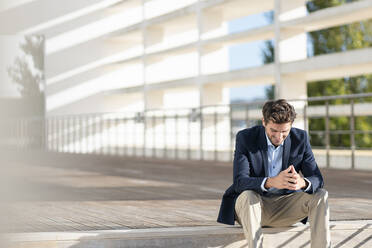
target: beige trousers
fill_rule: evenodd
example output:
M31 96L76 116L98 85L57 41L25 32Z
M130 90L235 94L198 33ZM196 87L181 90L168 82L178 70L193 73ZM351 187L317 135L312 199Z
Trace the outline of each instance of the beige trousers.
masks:
M263 238L261 226L281 227L285 226L289 226L300 221L308 216L309 218L311 234L311 248L328 248L331 246L330 241L329 219L328 196L327 190L319 189L315 194L310 194L302 192L297 192L287 195L274 196L268 197L262 196L255 192L250 190L242 192L237 199L235 206L235 212L238 222L242 225L249 248L262 248L263 244Z

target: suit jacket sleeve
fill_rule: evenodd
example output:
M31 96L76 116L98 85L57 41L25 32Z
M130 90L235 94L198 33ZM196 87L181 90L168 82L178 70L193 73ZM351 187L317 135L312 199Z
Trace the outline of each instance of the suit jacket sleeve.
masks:
M311 182L311 187L308 193L312 194L312 193L316 192L318 188L322 188L324 183L323 178L315 160L309 141L308 135L306 135L305 148L304 155L301 166L301 170L303 174L303 176Z
M251 176L252 165L249 161L247 155L248 157L249 149L247 143L253 140L246 140L247 138L241 130L236 136L236 145L234 154L233 169L233 183L235 192L240 194L242 192L246 190L253 190L261 194L263 193L261 187L262 182L264 179L264 177L255 177ZM262 165L257 165L260 166Z

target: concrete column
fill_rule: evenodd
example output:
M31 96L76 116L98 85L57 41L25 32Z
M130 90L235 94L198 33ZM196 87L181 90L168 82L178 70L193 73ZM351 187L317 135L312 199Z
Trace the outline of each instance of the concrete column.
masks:
M108 95L104 96L103 109L102 113L103 112L138 112L143 111L144 107L144 102L142 96L142 94L138 93L126 93L128 94L124 94Z
M189 123L188 112L186 109L199 107L199 93L197 89L188 87L186 88L182 88L170 89L165 91L159 90L152 90L146 94L147 109L146 136L146 156L166 156L172 158L186 158L188 148L196 149L188 144L191 143L199 138L199 132L194 130L199 127L194 123ZM152 109L166 109L167 117L164 119L164 111L148 111ZM189 138L189 129L193 136Z
M222 35L227 33L228 32L228 28L226 23L224 23L223 15L222 10L216 9L215 10L211 10L205 11L202 13L201 18L202 31L201 38L204 39L210 38Z
M306 59L307 55L307 51L306 34L304 29L301 33L297 32L300 30L284 30L282 29L280 34L279 51L280 61L281 63L286 62L303 59ZM293 19L302 17L307 15L307 12L304 0L281 0L280 5L280 9L279 18L280 22L287 21Z
M148 110L159 109L164 109L164 90L154 90L150 91L146 89L144 94L146 106L145 108L146 114L146 121L144 124L144 145L145 143L144 152L145 156L154 156L158 153L156 149L164 148L164 139L157 139L161 133L164 133L166 126L164 122L165 121L157 120L155 124L153 119L156 115L155 113Z
M146 28L146 40L145 42L146 52L150 52L153 46L156 47L156 44L158 44L162 42L164 38L164 32L163 28L155 26L151 26L153 27Z
M277 72L278 74L276 78L276 98L295 99L307 99L307 82L304 74L289 75L291 76L281 74L280 69L281 63L284 63L299 60L306 59L307 55L307 42L305 30L293 30L281 29L276 34L276 40L280 40L276 47L276 55L280 58L276 60ZM276 0L276 11L280 11L277 16L280 22L286 21L304 16L306 16L307 13L304 0ZM299 128L306 129L303 115L304 111L305 101L295 101L297 102L292 102L298 115L296 120L294 126Z
M228 103L229 99L226 99L227 95L223 93L227 91L228 90L222 86L224 85L205 84L207 85L203 85L202 98L202 104L203 106L207 105L226 104Z
M229 93L228 89L222 85L204 85L202 93L202 107L204 105L202 118L203 122L202 128L203 138L203 149L204 151L203 158L207 160L219 159L226 160L228 157L228 152L226 153L229 149L229 132L226 130L230 130L229 109L224 106L215 106L207 107L211 105L227 104L229 101Z
M209 44L211 45L204 46L202 50L201 64L201 68L202 74L210 74L215 73L224 72L229 70L229 51L228 47L223 45L217 44Z
M146 97L146 110L152 109L156 109L163 108L163 103L164 91L160 90L157 91L153 90L155 91L151 91L151 93L147 92Z
M288 99L300 99L297 101L292 101L290 102L295 108L297 115L297 117L293 125L295 127L303 129L306 129L305 124L304 115L304 108L306 104L306 101L302 100L307 98L307 86L306 82L305 75L301 74L295 75L282 75L282 79L281 86L279 93L283 98Z
M306 36L305 30L300 30L304 32L299 33L299 30L291 30L280 28L280 22L286 21L306 15L305 1L303 0L296 1L292 0L285 1L283 0L276 0L275 5L275 51L276 79L276 98L282 98L286 96L280 94L280 92L288 92L282 90L281 79L280 64L286 62L298 60L305 59L307 55L307 51Z

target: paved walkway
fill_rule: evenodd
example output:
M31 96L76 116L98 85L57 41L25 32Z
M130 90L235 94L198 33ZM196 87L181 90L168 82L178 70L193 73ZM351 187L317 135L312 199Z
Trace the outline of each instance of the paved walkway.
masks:
M2 204L2 211L6 217L5 232L41 232L64 231L114 230L165 227L217 226L216 219L222 194L232 181L232 164L194 161L166 161L158 160L148 161L135 159L95 156L71 155L58 154L37 156L29 154L21 158L2 154L3 162L7 164L11 176L7 175L3 182L9 181L13 183L13 191L0 185L1 193L6 204ZM323 172L330 197L331 220L372 220L372 171L353 171L326 169Z
M221 226L181 227L154 228L140 229L108 230L64 232L48 232L18 233L5 236L6 243L0 246L10 248L78 248L100 248L104 247L117 248L172 248L176 247L183 248L240 248L247 247L242 229L238 226ZM330 227L331 231L332 247L337 248L368 248L372 247L372 221L358 221L330 221ZM310 248L311 244L310 237L310 229L309 225L304 225L300 224L291 227L279 228L263 228L264 240L263 247L268 248Z

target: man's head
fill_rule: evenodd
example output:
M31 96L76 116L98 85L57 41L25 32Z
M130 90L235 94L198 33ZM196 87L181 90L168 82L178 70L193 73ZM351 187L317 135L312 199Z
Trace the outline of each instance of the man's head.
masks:
M296 113L293 106L289 104L286 100L282 99L273 101L269 101L265 103L262 110L263 116L262 120L265 128L265 131L272 144L276 146L280 145L285 139L288 135L290 131L293 122L296 117Z

